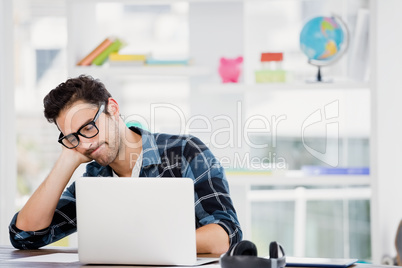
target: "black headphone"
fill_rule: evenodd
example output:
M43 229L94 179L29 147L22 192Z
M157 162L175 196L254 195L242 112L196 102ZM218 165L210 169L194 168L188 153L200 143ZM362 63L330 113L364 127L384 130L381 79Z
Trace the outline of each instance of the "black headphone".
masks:
M247 240L243 240L236 244L232 245L226 253L221 256L220 260L220 264L222 268L243 268L247 267L260 268L284 268L286 265L286 260L284 251L281 245L276 242L271 242L269 248L269 258L263 258L257 257L257 249L254 243ZM279 249L281 255L279 257Z

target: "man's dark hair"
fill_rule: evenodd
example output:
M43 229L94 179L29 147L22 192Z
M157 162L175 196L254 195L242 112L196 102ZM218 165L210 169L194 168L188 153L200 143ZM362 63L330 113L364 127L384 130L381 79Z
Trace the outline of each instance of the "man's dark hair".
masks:
M71 105L75 102L80 100L98 106L102 103L108 104L108 98L112 96L106 89L103 83L93 77L85 75L81 75L76 78L71 78L62 83L48 93L43 100L44 104L44 114L46 118L50 123L54 123L61 111ZM108 113L105 108L105 113Z

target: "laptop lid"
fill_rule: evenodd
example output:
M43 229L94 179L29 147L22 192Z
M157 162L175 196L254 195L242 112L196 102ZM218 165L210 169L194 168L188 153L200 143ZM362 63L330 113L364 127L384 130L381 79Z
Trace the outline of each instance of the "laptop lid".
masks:
M98 264L128 264L151 265L194 265L197 259L196 252L194 200L194 188L193 181L188 178L147 178L85 177L76 179L77 228L78 234L78 250L80 262Z

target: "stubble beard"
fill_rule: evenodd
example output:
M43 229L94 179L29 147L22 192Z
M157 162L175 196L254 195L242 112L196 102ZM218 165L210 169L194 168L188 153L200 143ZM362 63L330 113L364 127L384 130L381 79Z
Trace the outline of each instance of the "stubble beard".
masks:
M118 127L116 123L115 128L114 135L115 139L111 141L105 141L101 142L99 146L101 146L101 145L105 146L104 150L105 150L104 154L99 157L99 158L96 159L89 157L94 160L99 164L103 166L107 166L114 162L118 156L122 145L120 139L120 135Z

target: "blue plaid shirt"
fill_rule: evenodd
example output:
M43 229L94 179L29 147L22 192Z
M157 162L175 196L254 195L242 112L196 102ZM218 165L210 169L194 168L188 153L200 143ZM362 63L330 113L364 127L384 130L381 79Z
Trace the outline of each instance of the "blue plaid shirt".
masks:
M143 156L142 166L139 177L188 177L194 179L196 228L213 223L218 224L228 233L231 245L242 239L242 233L233 204L230 197L228 184L222 166L207 147L196 137L187 135L179 136L158 133L152 134L139 128L131 127L130 129L142 136ZM13 218L9 226L10 239L13 246L20 249L35 249L47 245L73 233L77 230L76 221L75 183L72 183L61 196L50 226L42 230L25 232L17 228L15 224L18 212ZM106 177L113 176L113 172L110 166L102 166L93 161L86 166L86 173L82 176L93 177Z

